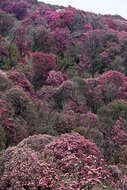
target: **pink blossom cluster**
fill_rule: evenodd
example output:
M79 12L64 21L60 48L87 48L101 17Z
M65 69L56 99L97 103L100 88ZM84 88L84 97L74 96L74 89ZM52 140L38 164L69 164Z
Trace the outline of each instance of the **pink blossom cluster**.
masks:
M59 86L64 80L63 74L59 71L60 72L57 72L53 70L49 72L48 75L46 82L48 84L54 86Z

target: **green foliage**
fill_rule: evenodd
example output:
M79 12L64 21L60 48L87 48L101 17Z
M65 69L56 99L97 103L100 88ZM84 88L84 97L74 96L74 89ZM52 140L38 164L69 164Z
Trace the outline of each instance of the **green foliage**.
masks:
M32 31L33 39L33 43L32 50L33 52L40 51L47 53L51 52L53 53L55 49L54 46L55 45L53 39L53 37L51 31L43 26L38 26L40 27L33 28Z
M20 89L16 88L13 88L9 90L6 96L8 100L11 104L14 109L16 117L17 116L21 116L27 123L29 127L29 129L28 129L30 133L30 134L34 133L35 130L36 132L36 125L38 117L37 111L35 106L27 95Z
M0 69L9 72L4 72L0 70L0 151L9 146L15 145L25 138L29 135L38 134L49 134L57 137L62 134L67 133L80 133L75 135L65 134L61 139L54 143L49 145L50 149L46 148L49 162L52 165L44 167L44 173L38 170L38 154L40 159L44 150L44 146L41 147L41 139L40 141L32 142L26 147L22 144L22 148L14 153L13 148L9 153L7 160L6 169L8 169L3 177L3 189L13 188L17 190L18 179L21 173L22 177L20 188L32 189L27 183L35 182L33 189L40 189L37 183L40 179L36 175L39 171L39 176L43 174L46 181L42 185L41 189L62 189L62 186L55 186L51 182L54 178L58 184L63 185L63 189L104 190L103 184L107 184L105 189L110 190L116 190L106 180L105 176L101 172L102 165L98 168L97 162L92 155L96 149L95 143L103 154L107 164L115 164L120 163L127 164L127 99L127 63L127 21L118 16L104 15L103 16L78 10L70 6L67 8L60 6L47 5L36 0L2 0L0 4ZM31 151L33 144L38 147L38 151L37 155ZM118 185L116 189L121 189L122 178L115 181ZM55 171L59 177L57 181L54 177ZM3 165L0 159L0 172ZM24 175L24 171L27 176L23 183ZM10 160L11 155L16 158ZM22 187L22 183L29 186ZM85 155L90 147L89 154ZM102 160L97 156L98 162ZM17 165L21 162L21 168ZM81 183L85 184L80 188ZM44 160L46 165L48 160ZM49 184L45 185L49 179ZM31 179L31 171L33 172ZM11 179L13 185L11 186Z
M115 164L119 162L120 147L120 142L119 142L122 135L123 134L124 134L122 138L123 139L125 138L126 140L126 135L127 127L126 123L122 125L122 126L118 132L115 126L118 123L116 122L122 118L123 120L127 120L127 104L122 100L118 100L114 102L112 102L106 106L101 107L98 111L98 116L101 123L101 129L100 129L104 136L104 142L103 147L105 159L111 163ZM117 138L116 139L116 140L113 139ZM114 133L114 138L113 136ZM116 137L119 136L118 138Z
M4 147L5 149L6 141L6 135L3 127L0 125L0 152Z
M16 65L17 65L17 64L19 61L19 54L18 49L16 45L17 44L9 44L9 69Z
M68 71L68 73L71 79L72 77L73 79L73 76L77 75L77 66L75 62L75 57L70 55L71 54L64 56L64 53L62 58L62 56L58 56L57 59L57 64L58 70L63 71L61 72Z
M98 115L100 120L103 124L104 126L106 125L108 127L113 126L111 125L115 124L116 120L118 120L121 116L123 119L127 119L127 104L122 100L118 100L113 102L112 102L106 106L102 106L98 111Z
M28 57L27 59L27 55L25 58L26 64L20 64L20 62L17 66L16 70L20 72L25 74L26 77L31 83L33 74L32 72L32 68L33 70L31 61Z
M72 80L73 81L75 85L74 86L79 90L81 94L84 94L84 85L85 87L84 79L83 79L80 77L78 77L74 76Z
M81 135L85 137L85 133L86 134L88 130L89 129L81 126L79 127L78 127L73 130L72 129L72 134L74 132L75 134L75 132L80 134Z
M81 127L78 127L71 131L74 132L79 133L81 135L85 137L85 138L90 140L90 141L95 143L100 150L102 148L103 140L103 135L100 131L99 133L99 130L87 127L88 126L84 127L80 126Z
M111 109L112 113L111 116L113 119L114 120L120 119L118 118L121 117L125 119L126 121L127 119L127 106L126 102L125 102L121 100L117 100L116 102L111 103Z
M119 71L120 72L125 74L126 75L127 74L126 67L126 63L125 65L124 60L120 55L116 55L114 59L111 64L110 69L111 70Z
M62 89L58 89L54 96L55 102L54 109L55 109L59 112L63 110L63 99L64 101L63 93L63 89L61 88Z
M36 121L37 123L37 127L36 132L39 134L47 134L56 136L58 135L56 130L53 127L54 124L56 120L57 116L57 112L55 111L53 111L48 108L48 104L45 102L41 103L39 103L40 105L39 104L38 116L38 120Z
M9 58L7 57L9 56L3 55L1 56L0 57L0 69L7 71L10 69L9 62Z
M1 10L0 11L0 21L1 19L0 26L0 34L4 36L8 35L9 32L14 25L14 24L16 20L14 17L8 14L7 14Z

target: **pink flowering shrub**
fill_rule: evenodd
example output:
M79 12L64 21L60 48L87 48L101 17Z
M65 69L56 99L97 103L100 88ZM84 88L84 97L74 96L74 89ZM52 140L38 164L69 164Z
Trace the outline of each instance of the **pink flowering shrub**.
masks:
M68 46L68 39L70 36L70 31L66 28L56 28L54 32L53 31L54 39L54 43L55 43L58 50L58 54L59 53L67 52Z
M74 132L78 133L83 136L87 139L96 144L97 147L103 152L104 137L102 132L95 128L91 128L80 126L76 128L71 131Z
M12 13L13 4L15 4L10 0L5 0L7 1L1 0L0 8L7 13Z
M54 94L56 93L56 89L52 86L43 86L39 91L38 90L36 94L39 101L38 102L40 101L44 103L46 102L48 106L49 109L53 109L54 105L55 105ZM47 111L47 108L46 109Z
M46 28L47 27L41 26L37 26L35 32L34 30L33 39L34 43L32 49L34 51L41 51L46 53L53 52L51 53L56 52L56 45L54 40L54 36L53 32L49 31L51 30Z
M34 134L33 133L36 127L37 123L37 119L38 117L35 104L33 103L29 97L25 94L21 88L15 87L13 88L11 88L6 94L6 101L8 101L8 102L11 106L12 110L14 110L14 114L16 117L20 117L24 119L27 123L28 127L29 125L28 131L29 129L30 134Z
M98 114L101 125L100 131L103 133L104 137L104 142L103 146L105 159L108 159L110 162L110 157L114 158L115 160L112 162L118 163L119 161L119 154L121 147L121 145L126 144L127 134L126 129L127 111L127 107L126 103L122 100L118 100L111 103L106 106L101 107L98 111Z
M122 85L122 87L121 85L118 91L118 96L119 98L124 100L127 101L127 84L126 77Z
M26 138L20 142L17 146L17 147L22 148L29 148L33 150L38 153L40 153L40 156L42 156L42 153L45 147L48 143L50 143L56 139L56 137L54 136L52 136L44 134L40 134L38 135L28 136L30 137Z
M104 102L106 104L118 98L118 91L119 89L123 84L126 79L126 77L121 73L117 71L108 71L110 72L105 72L101 77L100 75L99 82L99 86L98 86L101 92L102 99Z
M100 130L101 128L101 124L97 115L90 112L89 112L85 114L81 114L78 116L78 120L77 124L78 122L77 129L76 127L73 131L78 133L83 136L87 139L91 140L90 141L95 143L100 150L102 150L103 140L103 134Z
M0 34L3 36L8 35L8 33L10 30L11 28L12 30L12 26L13 27L16 20L15 18L10 15L6 14L5 12L0 9L0 21L1 19L0 26Z
M22 72L13 71L9 71L8 73L7 71L7 75L9 79L13 82L13 85L21 87L24 91L29 97L34 98L35 94L34 96L34 90L32 84L30 83Z
M23 61L24 61L25 56L26 56L30 57L32 49L33 43L32 35L30 34L29 30L30 29L26 27L22 25L17 26L13 28L12 35L13 39L14 37L14 42L13 42L16 47L17 47L16 50L18 50L18 55L20 60Z
M43 85L44 84L46 79L47 79L47 75L50 70L55 70L56 68L56 59L54 54L51 54L39 52L36 52L32 54L33 58L33 79L34 85L35 83L38 87Z
M87 127L90 128L95 128L99 129L101 126L97 115L93 113L89 112L86 114L81 114L79 119L81 120L79 121L81 126Z
M53 11L47 11L46 14L46 20L47 20L49 25L52 30L58 27L59 28L63 28L67 27L71 30L72 25L73 27L74 21L74 9L70 7L66 8L65 10Z
M106 25L110 28L116 30L117 28L117 26L114 20L110 18L105 18L104 23Z
M21 1L14 3L13 4L13 8L12 6L13 13L17 19L21 20L25 18L26 17L28 13L28 9L27 2L25 0L21 0Z
M126 167L127 163L127 76L127 21L119 15L99 15L74 8L48 4L34 0L0 0L0 70L0 102L0 190L86 190L108 189L106 190L127 190L127 171ZM10 146L16 146L12 148L7 148Z
M61 189L67 189L71 190L72 189L74 190L84 188L90 188L90 189L96 184L107 187L106 186L106 184L110 183L110 185L114 183L113 182L109 172L104 166L103 157L102 155L94 143L91 143L91 142L78 134L66 134L64 135L63 135L57 140L49 144L45 147L44 154L45 161L49 164L46 168L45 174L41 180L41 184L43 187L43 185L48 188L54 189L61 186ZM54 166L54 170L51 169L51 166ZM56 173L54 174L51 172L55 171ZM47 176L47 173L49 173L49 176ZM44 162L44 166L42 165L44 168L45 164ZM48 177L50 177L50 182ZM55 174L58 173L57 175Z
M105 84L109 81L111 81L113 84L119 86L117 87L121 86L124 81L125 77L124 74L121 73L116 71L108 71L110 72L106 72L99 78L99 82L104 85Z
M4 128L6 136L6 144L7 146L12 145L14 145L18 143L24 139L24 138L28 137L29 133L28 130L28 126L26 122L22 119L18 118L7 118L6 121L2 121L2 124Z
M70 111L62 112L56 116L56 119L53 125L54 130L59 134L62 134L71 132L71 130L75 129L77 126L78 125L77 120L77 116L71 109Z
M4 143L4 147L6 147L10 145L14 145L18 143L22 140L29 135L28 129L29 129L28 125L25 120L21 117L17 115L16 114L14 108L11 104L10 99L9 99L4 96L0 99L0 117L1 129L1 133L3 134L1 138L2 140L5 136L6 140L6 143Z
M0 154L0 186L1 190L8 188L19 189L45 189L49 188L53 190L54 189L63 189L75 190L83 188L88 188L92 189L96 185L104 188L109 187L119 188L120 184L119 179L116 180L114 185L114 180L109 171L104 165L103 156L94 143L92 143L88 140L81 136L77 134L65 134L56 140L52 142L50 140L47 143L46 141L43 156L37 153L39 150L41 154L40 149L36 149L35 142L41 142L44 148L43 142L45 141L45 136L39 136L38 140L36 135L25 140L15 147L9 148ZM50 141L52 143L47 144Z
M111 130L111 135L112 141L116 142L117 144L119 141L119 145L122 145L127 144L127 121L122 119L121 117L120 119L116 121L116 123L113 127L112 132Z
M57 72L53 70L49 72L48 75L46 82L48 84L54 86L59 86L64 80L63 74L59 71L60 72Z
M125 63L127 61L127 57L126 53L127 47L127 29L126 31L122 31L118 33L119 45L120 43L121 51L121 55L124 59ZM126 69L126 66L125 67Z
M42 153L44 149L45 146L56 138L48 135L35 135L29 137L25 139L15 147L13 147L9 148L1 153L0 154L0 190L4 190L8 188L17 189L21 190L30 189L34 190L39 188L40 179L42 179L42 171L46 170L42 170Z
M41 166L41 162L38 158L37 153L35 153L32 149L28 148L24 148L12 147L13 148L9 148L4 152L3 153L1 157L0 155L0 189L3 190L10 188L10 189L19 190L23 190L28 188L28 187L32 190L36 189L40 179L41 179L41 174L40 170Z

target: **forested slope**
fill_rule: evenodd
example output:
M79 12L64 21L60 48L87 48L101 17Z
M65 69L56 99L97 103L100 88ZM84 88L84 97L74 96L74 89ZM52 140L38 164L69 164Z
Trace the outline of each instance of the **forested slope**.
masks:
M92 13L79 10L70 6L66 7L50 5L36 0L1 0L0 3L0 190L104 190L127 190L127 20L118 15L99 15Z

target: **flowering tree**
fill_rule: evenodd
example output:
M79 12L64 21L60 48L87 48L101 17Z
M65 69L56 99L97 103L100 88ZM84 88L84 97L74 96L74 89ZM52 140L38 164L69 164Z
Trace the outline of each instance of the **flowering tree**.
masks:
M74 134L70 135L68 134L64 134L66 135L63 135L57 140L51 143L45 147L44 154L44 158L48 164L47 166L45 162L44 162L42 166L42 167L46 168L46 172L44 173L42 178L40 182L42 187L43 185L46 189L47 188L49 187L53 189L57 187L64 189L66 187L70 190L72 189L91 188L96 184L97 185L98 184L106 187L106 182L105 184L106 180L108 185L108 179L110 182L110 184L114 183L110 181L110 174L108 170L104 169L103 157L102 155L96 146L96 145L87 140L83 137L78 134ZM53 171L50 167L50 163L53 167L54 165L54 169ZM48 173L49 175L46 174Z
M44 84L46 79L47 79L47 75L50 70L55 70L56 68L56 59L54 54L50 54L41 52L36 52L32 54L33 58L33 79L34 85L35 83L38 87L43 85Z
M23 0L20 1L15 3L14 3L12 8L13 12L13 13L16 17L17 19L21 20L25 18L25 17L28 13L28 9L27 2Z
M12 87L14 88L9 89L6 94L6 101L10 104L11 108L14 112L13 112L15 117L20 117L25 120L28 126L29 126L28 131L29 129L30 134L32 134L36 131L37 121L36 123L37 119L38 115L37 116L36 108L35 104L32 101L24 92L22 88L16 87Z
M74 9L72 7L68 7L68 8L64 10L48 11L46 13L46 18L49 25L51 29L54 29L58 27L59 28L63 28L67 27L71 30L72 25L73 27L74 21Z
M29 29L25 27L22 25L15 27L12 34L12 40L10 45L12 45L14 43L16 44L19 54L21 60L24 60L24 58L27 54L28 56L32 50L33 40L32 42L32 37L33 36L29 35Z
M112 161L118 163L119 161L118 155L121 148L121 146L119 145L126 144L126 134L127 136L126 129L127 111L127 105L125 101L121 100L117 100L115 101L110 103L106 106L103 106L98 110L98 114L101 125L100 131L103 133L104 137L104 142L103 146L105 159L109 161L109 163L112 159L111 160L109 159L115 157L116 154L116 160Z
M89 31L85 33L84 34L83 38L84 42L84 49L86 57L90 58L89 59L89 61L87 66L88 72L92 75L90 76L94 77L97 71L98 67L97 52L102 51L101 49L102 47L102 43L103 31L99 30L91 30L93 31Z
M98 87L99 82L98 79L93 79L89 78L91 79L85 79L84 84L84 94L86 101L86 103L89 108L91 112L96 113L98 108L99 108L99 107L101 103L101 98L100 89Z
M23 73L15 71L8 71L7 74L8 78L13 82L13 85L21 87L24 91L30 98L34 98L35 94L34 95L34 90L32 84L28 81Z
M58 54L64 54L62 53L67 52L68 46L68 40L70 36L70 31L66 28L56 28L54 32L53 31L54 39L54 43L55 43L58 50Z
M46 28L47 27L42 26L38 26L37 28L36 26L36 29L33 33L33 39L34 43L32 48L34 52L37 51L43 51L44 53L55 52L56 52L56 46L55 44L53 32L49 31L51 30Z
M59 71L60 72L57 72L53 70L49 72L48 75L46 82L48 84L54 86L59 86L64 80L63 74Z
M119 88L123 86L124 82L126 79L126 77L122 73L115 71L108 71L110 72L106 72L101 76L100 76L99 80L99 84L98 86L101 92L102 99L104 102L106 104L112 101L113 100L118 98L118 92Z

